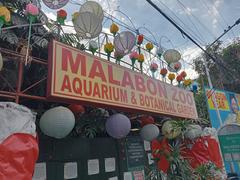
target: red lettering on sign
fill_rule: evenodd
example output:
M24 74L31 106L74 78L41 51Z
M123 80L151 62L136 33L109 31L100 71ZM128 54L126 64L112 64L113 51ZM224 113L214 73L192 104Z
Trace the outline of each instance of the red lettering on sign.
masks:
M71 50L64 48L62 48L62 70L67 72L69 71L68 68L69 68L68 64L70 64L70 66L71 72L77 74L80 68L81 68L81 74L82 76L86 76L86 56L79 54L77 54L77 56L75 60L73 59L72 52ZM81 67L80 65L81 63Z
M134 86L129 72L125 71L124 72L122 83L122 86L125 87L130 86L132 90L133 88L134 90Z
M68 74L67 76L66 74L63 79L62 88L61 86L61 91L65 91L65 89L69 91L70 92L72 92L71 88L71 84L69 78Z
M109 79L109 83L115 84L116 85L120 85L120 81L115 80L113 76L113 69L112 65L108 65L108 71Z
M136 90L143 92L147 91L146 90L144 83L144 78L138 75L135 75L135 78Z
M95 61L94 60L89 74L89 78L95 79L93 78L98 77L99 77L102 81L107 82L106 79L102 66L101 62L96 60Z

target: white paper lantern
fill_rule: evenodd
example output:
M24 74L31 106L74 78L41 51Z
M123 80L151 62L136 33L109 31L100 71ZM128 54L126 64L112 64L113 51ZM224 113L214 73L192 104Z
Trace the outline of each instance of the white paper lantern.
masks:
M158 137L159 133L159 129L156 125L152 124L147 124L149 125L146 125L142 128L140 133L143 140L150 141L151 141L156 138Z
M169 49L165 51L163 55L164 60L168 63L171 63L179 61L181 59L181 55L177 50L173 49Z
M74 115L70 109L60 106L51 109L45 112L42 116L40 120L40 128L44 134L49 135L47 136L53 137L59 139L66 137L72 130L74 127L75 123L75 119Z
M115 51L119 53L120 54L124 55L129 54L135 45L136 39L135 35L131 32L129 31L125 31L123 32L122 32L116 36L114 38L114 43Z
M74 28L78 36L82 37L84 39L91 39L97 37L101 33L102 29L102 22L95 14L88 12L82 12L84 13L79 13L78 17L74 21Z
M0 54L0 72L2 70L3 64L3 58L1 52Z
M189 125L186 130L185 137L189 139L194 139L201 136L202 132L203 132L201 126L197 125Z
M170 121L172 120L168 121L167 121L163 124L162 129L162 133L165 137L169 139L173 139L180 135L181 131L180 129L174 127L174 121Z
M101 6L101 5L94 1L88 1L84 3L81 7L79 12L81 13L86 12L92 13L93 14L97 17L102 21L103 21L104 15L103 10Z

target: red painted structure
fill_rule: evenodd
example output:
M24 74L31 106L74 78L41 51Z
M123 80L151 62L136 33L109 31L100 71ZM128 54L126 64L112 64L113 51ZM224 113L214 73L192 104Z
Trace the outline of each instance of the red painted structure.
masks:
M22 87L22 83L24 80L23 71L24 73L24 60L25 56L24 56L19 53L7 49L1 48L0 51L2 53L3 57L6 56L16 57L13 59L18 62L18 76L17 81L16 88L12 87L10 83L6 82L12 91L0 91L0 97L10 98L14 100L15 102L19 104L20 98L31 99L36 100L47 101L47 98L44 96L37 96L26 92L29 90L33 88L35 88L41 83L44 81L47 81L47 76L41 79L37 81L32 83L31 85L24 89ZM46 66L46 68L48 67L47 64L48 66L46 59L45 61L41 59L33 57L30 57L32 63L40 64ZM0 79L4 81L8 81L5 78L4 79L0 73Z

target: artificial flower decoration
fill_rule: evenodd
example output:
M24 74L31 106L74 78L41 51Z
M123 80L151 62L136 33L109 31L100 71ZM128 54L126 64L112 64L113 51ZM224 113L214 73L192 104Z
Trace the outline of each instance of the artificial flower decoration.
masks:
M160 70L160 74L161 74L163 78L165 78L168 72L169 71L165 68L163 68Z
M110 56L114 49L114 45L110 42L111 43L106 43L104 46L104 50L107 54L108 59L110 62Z
M180 75L179 74L176 78L176 79L179 85L183 80L183 77Z
M191 85L192 84L192 80L191 79L187 79L183 81L184 86L187 87Z
M31 3L30 3L29 4L28 3L26 7L26 11L25 11L27 16L28 16L30 24L29 25L28 43L27 48L26 56L25 61L25 65L27 65L28 61L29 50L30 42L31 35L32 23L34 23L35 22L37 17L39 13L39 11L38 7Z
M120 62L124 55L121 53L117 51L114 52L114 57L116 60L116 64L119 64L120 66Z
M141 73L143 72L143 68L144 56L143 54L139 54L138 57L138 62L140 63L140 67Z
M72 20L73 22L78 18L79 14L79 12L76 12L72 14Z
M177 73L181 68L181 64L182 63L178 62L174 64L174 68Z
M57 20L60 25L64 25L64 21L66 20L67 16L67 12L65 10L61 9L62 10L57 11Z
M168 78L171 82L172 85L172 81L175 79L175 74L171 73L168 75Z
M11 16L10 11L4 6L0 6L0 31L1 33L1 29L3 25L10 22Z
M153 48L153 44L150 42L148 42L145 47L146 47L146 48L148 51L149 53Z
M117 24L113 23L112 24L110 27L110 31L115 37L116 34L119 30L119 28Z
M144 39L144 36L145 35L141 34L137 36L137 44L140 45L141 45Z
M153 63L152 62L150 66L150 70L152 73L152 77L155 78L154 74L157 70L158 68L158 64L154 62Z
M131 58L132 64L132 68L134 71L134 66L136 61L138 58L139 54L135 51L133 51L129 56L130 60Z
M139 34L137 37L138 53L141 54L141 44L142 44L144 39L144 35L143 34Z
M91 40L90 42L89 40L89 51L91 51L93 55L94 55L98 48L98 45L96 41Z
M184 79L187 75L188 74L184 71L183 70L180 74Z

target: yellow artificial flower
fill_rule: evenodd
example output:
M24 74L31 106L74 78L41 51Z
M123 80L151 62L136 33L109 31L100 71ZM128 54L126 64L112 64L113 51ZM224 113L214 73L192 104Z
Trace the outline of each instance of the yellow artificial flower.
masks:
M111 43L106 43L104 46L104 50L107 54L111 54L109 53L113 52L114 48L114 45L110 42Z
M141 63L145 62L144 61L144 55L143 54L139 54L138 57L138 61Z
M72 14L72 21L75 21L78 17L79 16L79 12L76 12Z
M153 44L150 42L148 43L147 43L145 47L146 47L146 49L150 52L153 48Z
M190 79L185 79L183 82L184 86L190 86L192 84L192 80Z
M171 73L169 73L168 78L171 82L172 81L175 79L175 74Z
M119 27L114 23L113 22L110 28L110 32L114 35L119 31Z
M0 6L0 17L3 17L5 21L6 22L10 22L11 18L11 15L9 10L4 6Z

